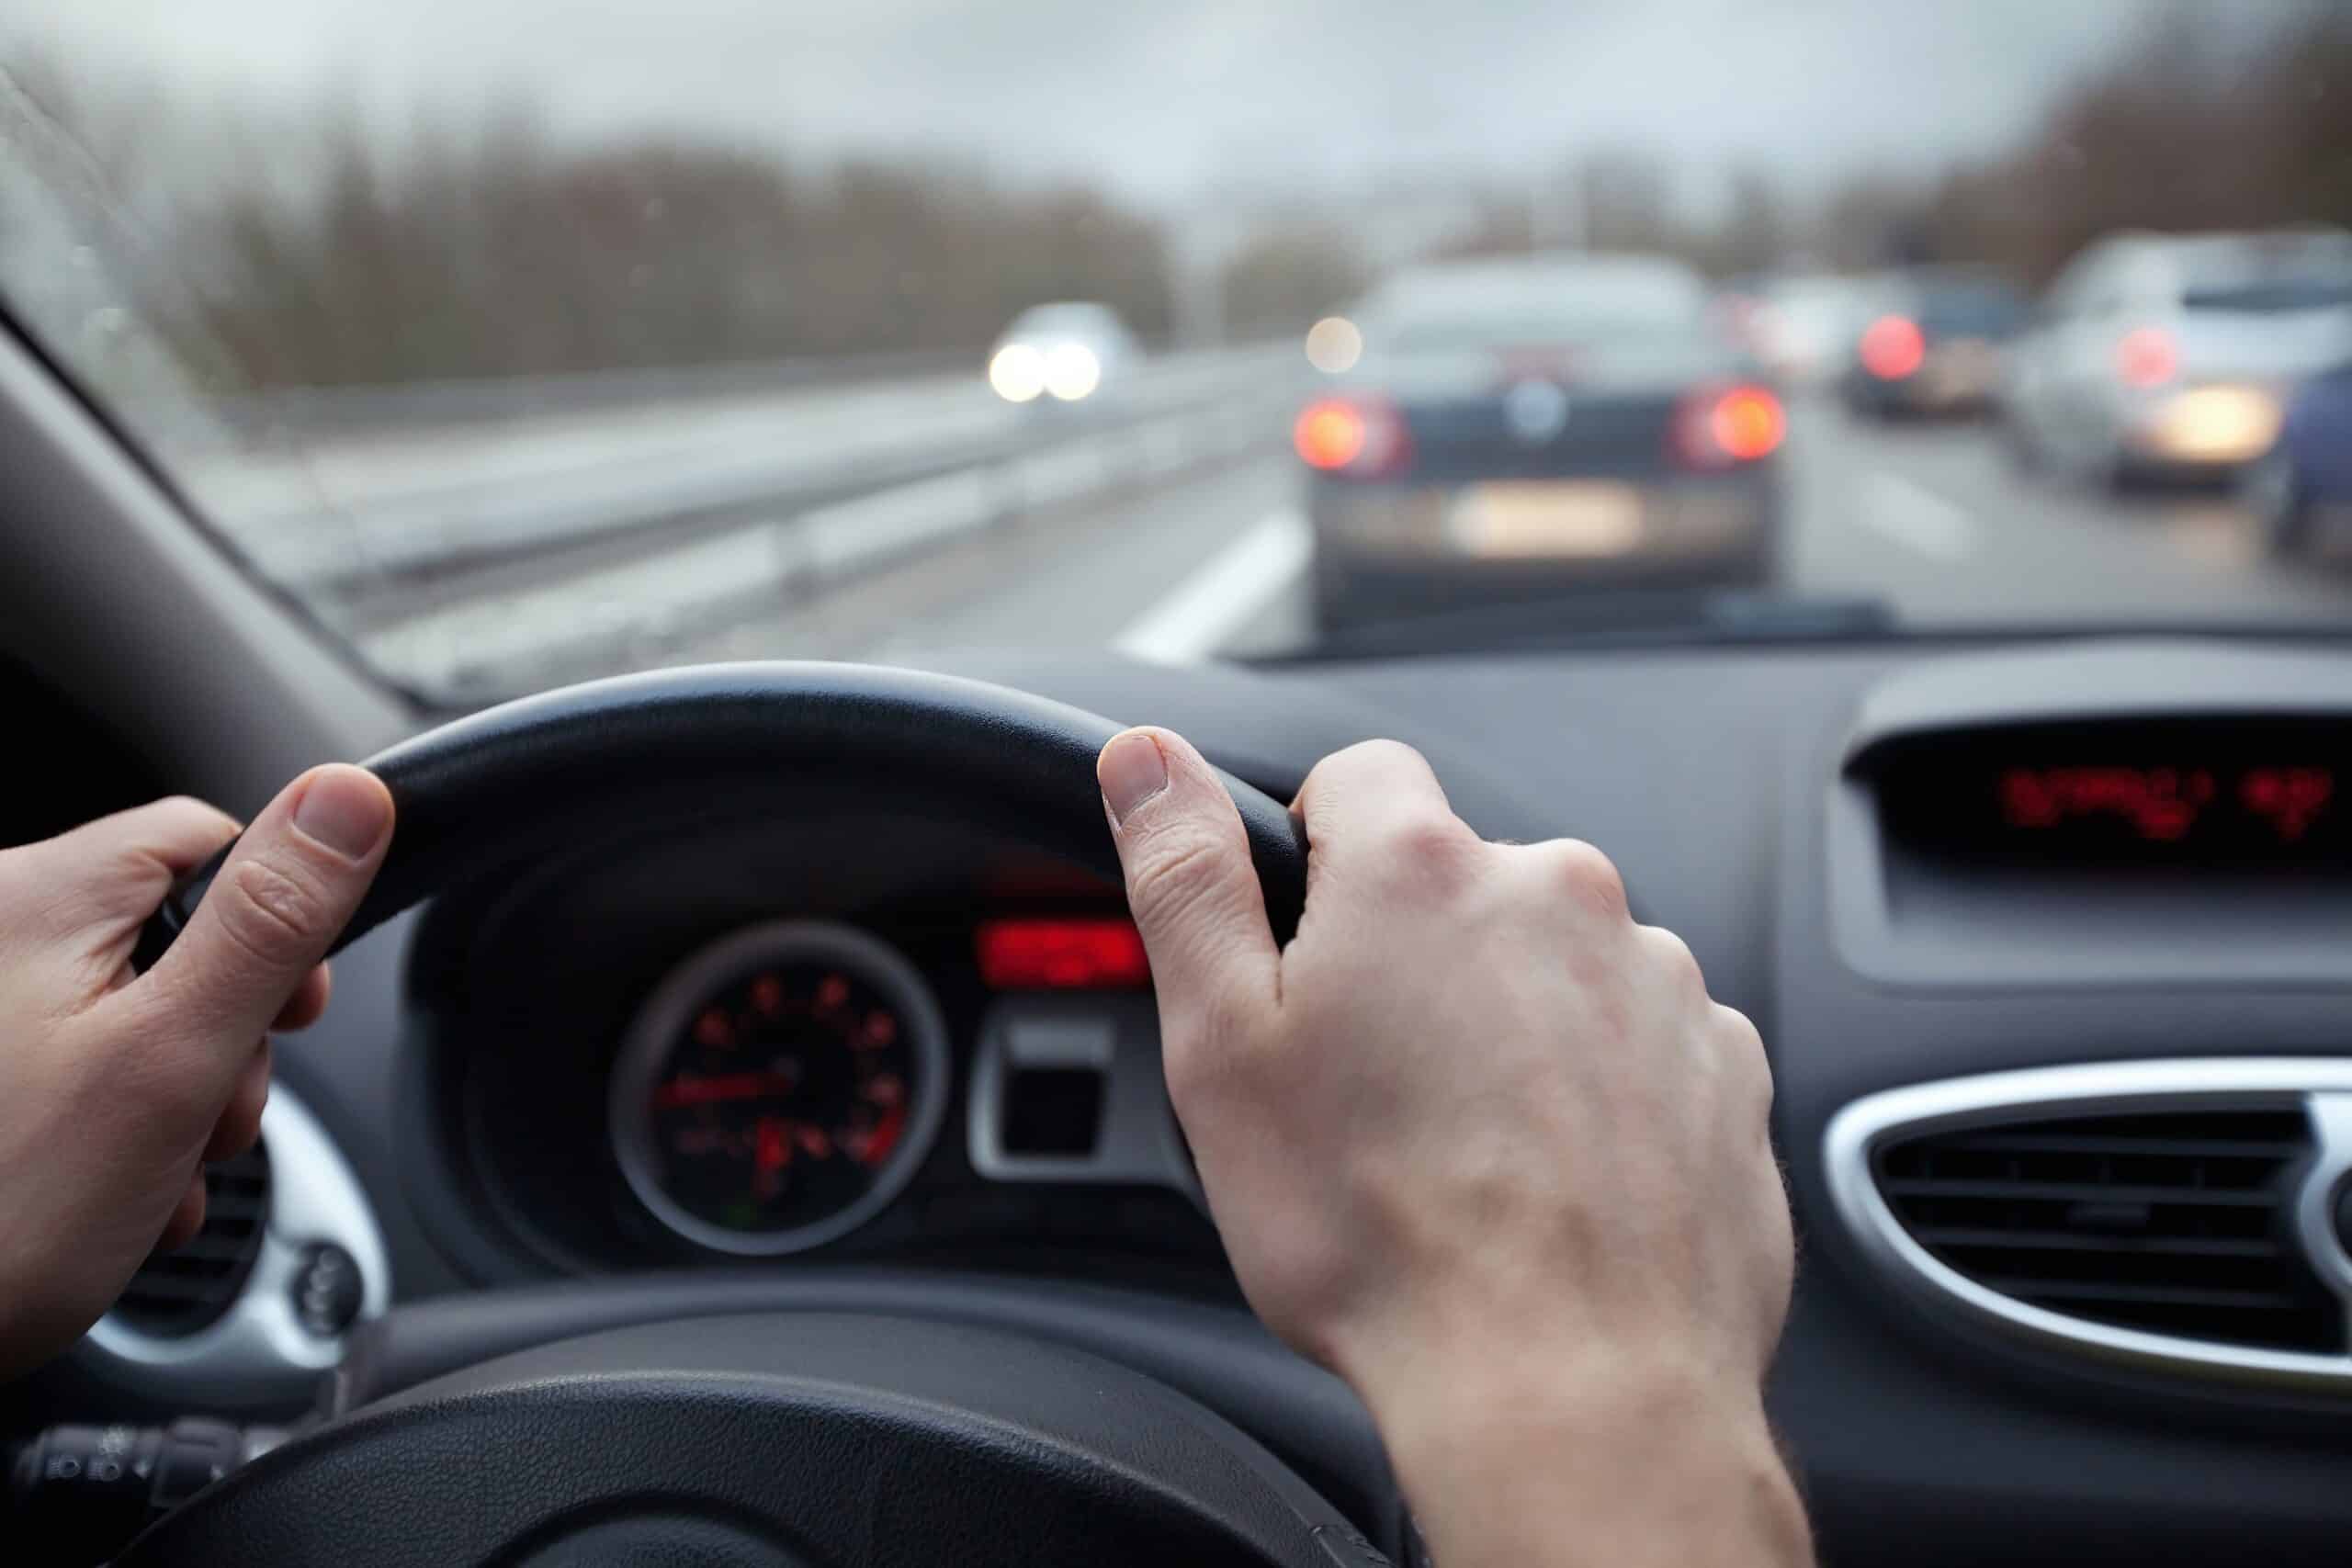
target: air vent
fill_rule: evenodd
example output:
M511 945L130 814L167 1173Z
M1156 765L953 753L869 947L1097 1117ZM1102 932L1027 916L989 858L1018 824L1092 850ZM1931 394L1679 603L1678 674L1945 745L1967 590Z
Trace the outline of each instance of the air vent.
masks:
M2319 1354L2345 1349L2346 1308L2306 1265L2295 1235L2294 1202L2315 1144L2306 1112L2295 1110L2191 1110L2017 1120L1885 1139L1873 1150L1873 1175L1889 1209L1905 1230L1938 1261L1999 1295L2093 1323L2205 1341Z
M125 1326L159 1338L185 1337L212 1325L227 1312L243 1287L261 1249L269 1208L270 1171L266 1148L258 1142L247 1153L206 1168L206 1217L198 1235L178 1249L156 1252L138 1269L110 1314Z

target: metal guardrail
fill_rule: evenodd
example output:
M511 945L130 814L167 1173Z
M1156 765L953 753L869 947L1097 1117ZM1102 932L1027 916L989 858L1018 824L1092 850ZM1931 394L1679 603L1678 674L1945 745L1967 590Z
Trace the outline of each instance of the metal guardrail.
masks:
M1075 408L1003 405L972 375L843 389L840 399L796 398L716 444L630 452L622 434L567 441L564 461L447 480L441 478L436 437L416 437L409 479L347 491L324 484L273 509L220 504L223 525L268 575L302 592L356 602L389 581L447 577L521 557L546 556L661 529L709 529L1074 444L1179 412L1211 406L1272 384L1286 391L1305 372L1288 344L1176 356L1145 365L1131 379ZM674 405L653 405L645 423L671 431L682 423ZM485 448L500 456L528 436L526 426ZM310 442L311 462L324 468L333 450ZM380 467L384 436L367 443Z
M969 372L986 351L978 348L957 353L925 351L835 357L810 356L681 367L639 367L562 374L368 385L281 388L222 400L217 409L232 427L250 435L279 431L300 437L382 434L386 432L543 419L552 414L730 399L796 388L859 385Z
M1185 472L1281 446L1294 394L1283 382L1261 379L1226 402L1068 439L857 493L767 520L705 530L628 560L398 615L359 634L360 646L373 661L425 690L492 695L659 660L674 642L767 617L782 618L856 579L985 535L1034 513L1172 480Z

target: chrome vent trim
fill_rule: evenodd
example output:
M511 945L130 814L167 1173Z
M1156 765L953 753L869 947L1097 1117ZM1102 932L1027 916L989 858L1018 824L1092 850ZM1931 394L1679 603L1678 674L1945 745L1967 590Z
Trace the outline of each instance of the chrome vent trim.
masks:
M292 1288L306 1248L315 1243L335 1242L357 1263L362 1278L361 1320L380 1315L390 1302L390 1263L383 1236L363 1188L322 1124L281 1081L273 1085L260 1127L272 1178L260 1247L238 1293L219 1319L192 1333L164 1336L145 1332L112 1314L94 1325L76 1349L77 1359L103 1376L160 1396L227 1397L245 1402L307 1393L320 1373L340 1363L347 1336L322 1337L303 1326L295 1311Z
M269 1206L270 1177L266 1143L260 1143L231 1159L209 1165L203 1172L208 1202L199 1232L177 1248L151 1256L134 1274L108 1315L132 1329L158 1338L182 1337L202 1331L223 1316L243 1291L263 1245Z
M1992 1290L1935 1257L1911 1235L1878 1188L1873 1171L1879 1149L1900 1139L2028 1118L2218 1111L2301 1110L2309 1122L2313 1155L2290 1201L2294 1232L2312 1272L2343 1304L2352 1328L2352 1261L2335 1235L2330 1201L2352 1169L2352 1060L2335 1058L2216 1058L2082 1065L2006 1072L1899 1088L1853 1101L1833 1117L1824 1136L1825 1172L1839 1218L1870 1261L1923 1301L2022 1341L2141 1370L2282 1387L2352 1393L2352 1356L2254 1348L2104 1325L2033 1305Z

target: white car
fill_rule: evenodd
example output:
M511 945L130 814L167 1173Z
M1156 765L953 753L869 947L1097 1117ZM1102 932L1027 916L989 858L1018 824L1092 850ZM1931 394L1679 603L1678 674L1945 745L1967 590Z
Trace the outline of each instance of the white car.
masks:
M1106 386L1114 386L1141 357L1137 344L1115 312L1106 306L1091 302L1059 302L1033 307L1017 317L999 338L987 364L989 384L999 396L1011 403L1080 403L1099 396Z
M2138 479L2228 477L2260 460L2278 439L2287 397L2301 378L2342 361L2352 349L2352 232L2307 229L2257 233L2114 236L2086 249L2052 285L2033 329L2012 350L2003 400L2008 433L2019 460L2112 484Z

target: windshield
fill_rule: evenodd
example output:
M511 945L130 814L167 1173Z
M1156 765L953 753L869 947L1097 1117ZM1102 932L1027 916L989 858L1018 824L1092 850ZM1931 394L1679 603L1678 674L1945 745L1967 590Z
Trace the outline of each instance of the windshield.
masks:
M916 658L948 648L1105 649L1148 660L1412 654L1514 644L1894 635L1983 626L2342 628L2352 607L2352 509L2341 405L2302 389L2352 356L2352 7L2326 3L2193 7L2160 0L1662 0L1657 5L1182 0L1142 9L1038 0L776 6L748 0L75 1L0 17L0 309L167 478L200 527L392 682L458 704L648 665L739 657Z
M2184 296L2184 307L2192 310L2251 313L2276 313L2336 310L2352 306L2352 272L2339 275L2278 278L2216 287L2191 288Z

